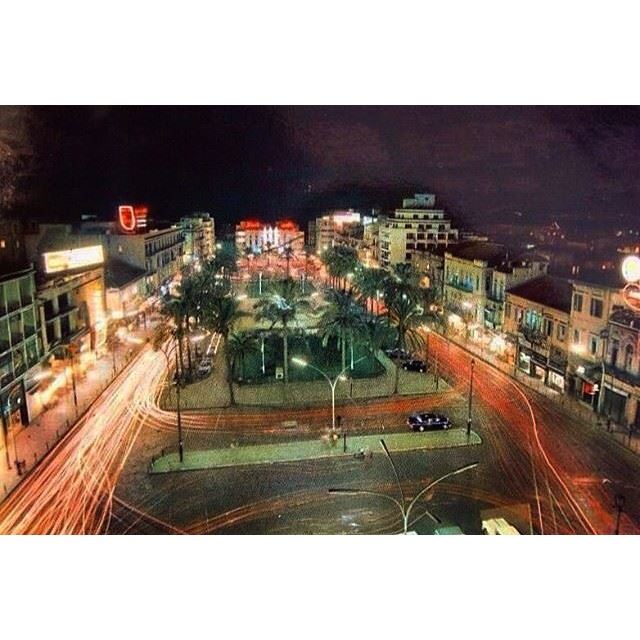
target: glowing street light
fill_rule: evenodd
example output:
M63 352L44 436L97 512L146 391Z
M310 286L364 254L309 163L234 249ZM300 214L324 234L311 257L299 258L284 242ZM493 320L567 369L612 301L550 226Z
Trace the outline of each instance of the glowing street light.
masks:
M392 467L400 495L400 500L386 494L379 492L357 489L337 488L328 490L328 494L355 495L368 495L383 498L390 501L398 507L402 515L403 527L403 532L406 536L408 530L409 518L412 510L415 505L422 496L439 483L448 478L459 474L478 466L478 462L466 465L444 475L433 481L420 490L414 498L407 505L404 493L395 464L383 439L380 439L380 443L386 456ZM438 525L441 521L438 517L432 514L429 510L425 510L425 513L418 517L416 521L427 515Z
M336 427L335 422L335 391L338 381L345 381L348 379L343 375L345 371L351 367L351 365L345 366L333 380L321 369L298 357L294 357L290 360L296 365L302 367L310 367L322 375L326 380L331 388L332 400L332 431L335 431ZM352 364L355 365L367 356L362 356Z

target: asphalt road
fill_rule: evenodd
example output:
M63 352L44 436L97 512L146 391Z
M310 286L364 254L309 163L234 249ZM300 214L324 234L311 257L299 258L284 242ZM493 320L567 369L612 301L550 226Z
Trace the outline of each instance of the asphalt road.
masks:
M389 502L376 497L328 495L328 488L354 487L397 495L392 469L381 451L370 460L334 459L154 476L145 473L149 459L162 448L175 444L175 414L157 409L156 402L166 375L162 355L146 349L98 400L92 410L0 507L0 531L6 533L389 533L401 530L400 512ZM524 502L530 505L535 533L612 533L614 525L613 495L624 492L626 501L621 533L639 532L639 460L601 431L580 422L504 374L479 361L475 365L473 428L483 439L483 445L456 449L396 454L403 490L409 498L433 479L457 467L477 461L480 466L443 483L416 506L411 526L432 528L436 522L428 515L413 523L427 508L440 521L459 524L468 533L480 532L479 510ZM285 410L225 410L211 414L184 415L186 448L323 437L329 423L329 406ZM448 392L421 397L394 397L374 401L345 404L338 410L349 433L384 433L403 429L407 412L435 408L448 413L459 427L465 422L471 356L463 350L434 336L430 349L438 350L440 367L453 386ZM284 428L281 422L294 419L302 425L294 432Z
M479 460L479 467L438 487L429 498L429 507L442 521L458 523L469 533L480 532L479 509L522 503L530 504L533 530L539 534L575 534L612 533L614 525L613 495L623 491L627 499L620 532L638 532L638 489L633 479L639 477L639 460L600 431L573 418L537 394L481 361L475 362L473 427L485 441L482 446L456 450L406 453L396 455L406 495L411 496L432 479L461 465ZM175 416L153 408L139 443L140 458L132 457L116 493L128 503L185 532L212 533L370 533L399 531L400 515L388 501L362 496L329 496L327 489L338 486L397 492L388 462L380 452L371 462L335 460L292 463L255 468L193 472L150 478L144 467L150 456L174 441ZM330 415L328 406L296 409L248 410L233 409L185 416L187 447L197 448L300 438L301 433L313 439L326 433ZM438 350L440 366L453 385L449 391L424 397L398 397L342 405L339 412L349 433L383 433L404 428L405 415L413 410L437 408L450 414L458 425L465 424L471 356L462 349L435 336L431 340L431 350ZM283 420L298 420L299 428L294 431L282 427ZM116 519L112 521L111 532L119 532ZM422 518L421 525L434 524L430 518Z

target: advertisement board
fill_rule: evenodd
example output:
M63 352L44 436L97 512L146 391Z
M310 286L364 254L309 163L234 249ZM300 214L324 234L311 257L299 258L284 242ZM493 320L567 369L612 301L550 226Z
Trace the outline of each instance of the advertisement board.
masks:
M84 247L62 251L48 252L43 254L45 272L49 274L67 271L100 264L104 263L103 249L102 245Z

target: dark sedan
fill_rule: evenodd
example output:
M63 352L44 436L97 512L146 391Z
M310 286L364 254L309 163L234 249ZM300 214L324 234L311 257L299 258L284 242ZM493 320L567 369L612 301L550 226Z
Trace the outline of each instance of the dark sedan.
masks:
M411 358L411 354L403 349L397 348L387 349L385 352L388 357L395 360L396 359L403 361L403 360L407 360Z
M413 413L407 420L408 426L414 431L426 431L445 430L451 428L451 421L445 416L441 414L427 413Z
M407 371L419 372L423 373L427 371L427 366L425 362L421 360L417 359L412 359L403 363L402 368Z

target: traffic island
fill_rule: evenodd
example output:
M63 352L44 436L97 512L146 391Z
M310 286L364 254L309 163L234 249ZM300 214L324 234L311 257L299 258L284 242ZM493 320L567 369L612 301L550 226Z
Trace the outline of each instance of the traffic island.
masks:
M260 465L332 458L341 458L358 456L383 455L380 445L381 434L369 435L347 436L347 450L344 452L344 442L341 438L333 442L327 439L307 440L256 445L234 446L226 448L191 451L184 452L184 462L180 463L177 451L152 460L148 473L156 474L180 471L191 471L250 465ZM417 433L385 433L383 436L388 449L393 452L403 452L430 449L441 449L482 444L482 440L474 430L468 436L465 428L456 428L444 431Z

